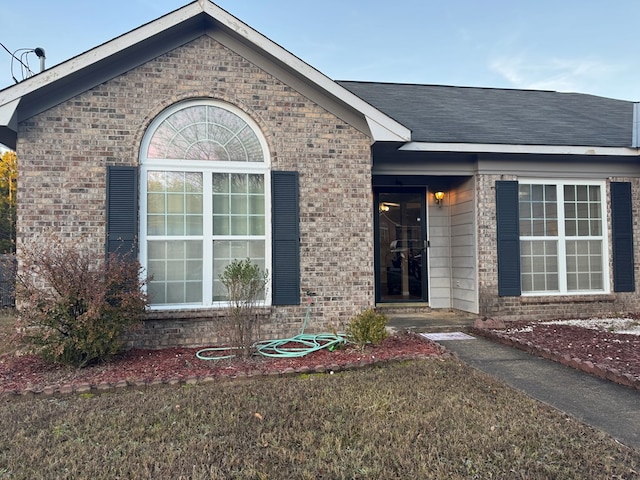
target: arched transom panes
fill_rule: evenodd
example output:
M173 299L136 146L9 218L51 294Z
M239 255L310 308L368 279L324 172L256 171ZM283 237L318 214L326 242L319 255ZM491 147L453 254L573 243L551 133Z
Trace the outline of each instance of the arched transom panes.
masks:
M173 112L162 121L151 137L146 158L153 159L199 160L251 162L264 162L264 152L260 141L255 132L247 122L234 112L216 105L197 104L190 105Z
M149 276L147 291L152 308L188 308L224 304L228 294L218 278L232 260L250 259L263 270L269 265L271 256L270 231L270 182L267 144L259 129L249 116L232 105L205 99L175 104L159 115L151 124L143 140L140 156L141 169L140 184L140 259Z

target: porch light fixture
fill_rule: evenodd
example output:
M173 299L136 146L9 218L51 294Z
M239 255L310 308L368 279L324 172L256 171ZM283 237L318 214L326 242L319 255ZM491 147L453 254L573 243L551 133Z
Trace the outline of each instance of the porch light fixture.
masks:
M435 203L438 205L441 205L441 203L445 196L445 193L442 191L436 191L434 194L435 199Z
M387 202L381 202L379 205L379 212L387 212L389 211L391 207L399 207L400 205L399 203Z

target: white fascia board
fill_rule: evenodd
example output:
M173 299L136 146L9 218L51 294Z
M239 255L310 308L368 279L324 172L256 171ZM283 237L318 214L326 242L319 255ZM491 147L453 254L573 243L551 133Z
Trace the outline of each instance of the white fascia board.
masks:
M182 8L144 25L49 69L48 69L0 92L0 106L3 106L59 79L105 59L125 49L149 38L184 21L189 19L202 12L201 6L196 3L192 3Z
M296 71L311 82L365 116L371 128L374 141L391 140L409 142L411 138L410 130L367 103L292 54L208 0L198 0L183 7L58 65L42 72L16 85L0 91L0 106L6 105L46 85L91 65L194 17L203 12L265 52Z
M397 130L393 130L388 127L388 125L379 123L376 119L371 118L370 116L365 116L372 138L372 143L378 142L399 142L397 141L405 142L410 140L411 132L410 130L405 128L406 131Z
M451 143L408 142L398 149L404 151L453 152L476 153L496 153L519 154L539 154L562 155L627 156L640 156L640 149L628 147L604 147L580 146L525 145L487 144Z
M406 127L385 114L360 98L271 40L248 26L221 8L206 0L201 0L204 4L204 10L223 25L246 39L257 47L278 60L328 93L364 115L371 131L373 141L399 141L406 142L411 140L411 131Z

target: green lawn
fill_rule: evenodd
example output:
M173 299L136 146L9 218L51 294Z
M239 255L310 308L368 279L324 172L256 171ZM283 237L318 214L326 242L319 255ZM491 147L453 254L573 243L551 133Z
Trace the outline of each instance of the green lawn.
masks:
M0 433L0 478L112 478L363 479L583 479L639 478L640 452L626 448L608 437L451 359L432 359L339 373L280 377L267 377L176 387L163 386L98 395L77 395L53 398L1 398Z

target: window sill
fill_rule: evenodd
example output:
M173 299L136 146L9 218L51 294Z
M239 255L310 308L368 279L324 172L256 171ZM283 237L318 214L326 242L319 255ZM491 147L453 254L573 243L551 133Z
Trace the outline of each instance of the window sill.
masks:
M616 295L612 294L582 294L580 295L554 295L542 296L538 295L534 296L521 296L520 299L521 303L526 304L540 304L563 303L582 303L605 302L614 302L616 299Z
M172 309L166 309L148 310L145 314L145 320L159 320L192 319L212 319L226 317L229 311L227 307L221 306L216 307L181 309L176 308ZM259 315L269 315L271 312L271 306L263 306L255 308Z

